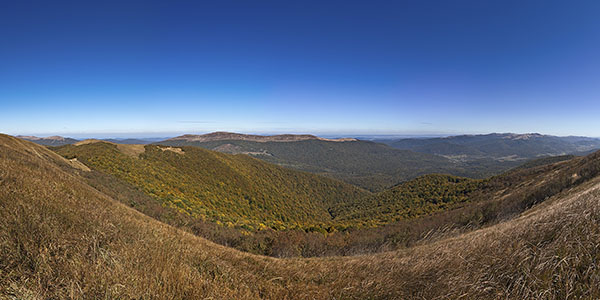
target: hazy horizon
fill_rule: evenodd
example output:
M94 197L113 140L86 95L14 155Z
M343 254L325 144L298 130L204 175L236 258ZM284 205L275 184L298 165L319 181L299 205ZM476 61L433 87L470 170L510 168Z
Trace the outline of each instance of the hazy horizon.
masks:
M537 132L491 132L469 133L457 133L453 134L445 133L411 134L377 133L372 134L362 133L326 133L304 132L236 132L234 133L261 135L296 134L308 134L326 138L355 138L367 140L382 139L422 138L431 138L455 136L466 135L510 134L539 134L563 137L570 136L577 136L593 138L600 138L600 136L566 135L555 135ZM80 139L137 139L157 141L187 134L194 134L199 135L211 133L216 131L209 131L203 132L198 132L150 133L74 133L58 134L54 133L26 134L10 134L16 136L33 136L43 138L54 136L59 136L67 138ZM217 130L221 132L233 132L235 131Z

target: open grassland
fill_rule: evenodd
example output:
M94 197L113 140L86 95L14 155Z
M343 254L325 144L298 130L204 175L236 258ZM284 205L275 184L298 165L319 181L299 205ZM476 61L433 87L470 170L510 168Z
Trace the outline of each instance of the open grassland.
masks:
M79 174L86 171L72 168L67 160L42 147L7 136L0 136L0 295L5 298L56 299L132 298L139 299L260 299L405 299L409 298L446 299L557 299L580 298L595 299L600 297L600 272L597 267L600 255L600 180L596 175L600 160L596 154L553 169L555 176L575 170L570 179L573 184L560 189L539 203L527 203L528 211L488 227L447 238L434 239L404 250L348 257L278 259L244 253L218 245L160 222L142 214L86 184ZM543 182L539 182L541 196L545 193Z

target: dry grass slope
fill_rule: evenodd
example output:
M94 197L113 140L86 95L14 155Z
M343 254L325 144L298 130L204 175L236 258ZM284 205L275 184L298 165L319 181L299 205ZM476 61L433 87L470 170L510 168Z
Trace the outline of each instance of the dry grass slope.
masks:
M600 272L597 267L600 256L600 178L595 178L554 196L515 219L453 238L443 239L405 250L365 256L301 259L277 259L251 255L220 246L160 223L121 204L87 185L73 172L65 172L70 166L64 159L42 147L0 134L0 298L16 299L116 299L260 299L499 299L564 299L579 298L596 299L600 297Z

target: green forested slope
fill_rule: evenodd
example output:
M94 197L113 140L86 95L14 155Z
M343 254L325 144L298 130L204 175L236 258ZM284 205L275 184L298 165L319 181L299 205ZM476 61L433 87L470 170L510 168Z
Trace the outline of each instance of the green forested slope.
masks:
M306 173L283 168L243 155L229 155L206 150L196 147L183 147L182 150L170 151L165 147L147 145L139 156L125 154L114 144L99 142L76 146L71 144L54 150L68 159L75 158L94 169L111 174L136 186L146 193L160 200L168 206L195 217L218 221L230 226L243 226L249 229L260 229L266 226L279 229L310 226L316 224L328 223L331 219L329 208L344 202L350 202L365 196L368 192L342 182Z
M486 181L452 176L448 175L431 174L423 176L401 184L379 193L368 196L358 201L343 203L331 211L335 216L335 220L341 223L348 222L353 224L380 225L431 214L451 208L461 203L468 201L471 193L484 187Z
M464 135L436 138L415 138L384 140L378 140L398 149L412 150L417 152L450 156L482 157L493 158L510 157L528 159L546 156L552 156L592 151L600 148L600 139L593 138L572 136L564 137L536 134L493 133L482 135Z
M230 155L193 147L174 148L154 145L139 146L144 151L137 156L118 145L102 142L80 145L68 145L54 149L68 159L76 158L91 168L109 174L127 182L171 208L195 218L204 219L228 226L242 227L253 231L268 227L279 230L295 228L307 230L331 230L332 225L339 229L378 226L439 212L469 200L469 193L481 187L484 181L445 175L425 175L381 192L373 194L339 181L307 173L287 169L255 159L246 155Z
M243 155L230 155L207 150L197 147L170 148L165 146L149 145L144 146L144 151L137 156L121 149L117 145L103 142L80 145L68 145L54 149L60 154L69 159L75 158L92 168L112 175L133 185L168 206L196 218L212 220L230 226L242 227L252 230L270 227L275 229L298 228L304 229L325 228L339 224L337 228L375 226L426 215L447 209L468 200L469 193L481 186L483 181L445 175L425 175L376 194L372 194L348 184L328 178L283 168Z
M240 153L247 154L265 161L300 170L325 175L351 183L372 191L380 191L404 181L412 179L418 176L433 173L447 173L459 176L475 177L479 178L489 176L503 170L507 166L497 164L477 165L465 165L440 156L404 150L395 149L383 144L366 141L352 141L338 142L318 140L308 140L288 142L259 142L239 140L223 140L202 142L179 140L168 140L159 143L164 145L181 146L195 146L227 153Z

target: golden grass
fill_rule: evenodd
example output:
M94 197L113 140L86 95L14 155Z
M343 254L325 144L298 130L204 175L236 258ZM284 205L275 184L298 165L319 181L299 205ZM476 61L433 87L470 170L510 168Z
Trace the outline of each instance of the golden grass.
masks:
M81 141L80 141L73 144L73 145L77 146L89 144L101 142L106 142L101 140L95 139L86 139Z
M74 168L88 172L89 172L92 170L84 164L77 160L77 158L72 158L74 159L68 159L69 164Z
M106 143L116 145L117 149L123 153L131 157L137 158L141 154L145 152L145 145L139 144L121 144L104 141L96 139L88 139L72 144L75 146L80 146L89 144L100 143Z
M165 146L158 146L159 149L163 151L170 151L179 154L184 154L184 152L181 148L177 147Z
M145 145L137 144L115 144L117 145L117 149L123 153L129 156L137 158L141 154L145 152Z
M517 218L487 228L403 250L372 255L305 259L278 259L252 255L221 246L156 221L110 198L87 185L74 173L64 172L69 166L55 154L42 147L6 136L0 136L0 294L6 298L53 299L402 299L563 299L577 298L596 299L600 296L600 273L598 266L600 255L600 179L596 178L573 189L562 192Z

